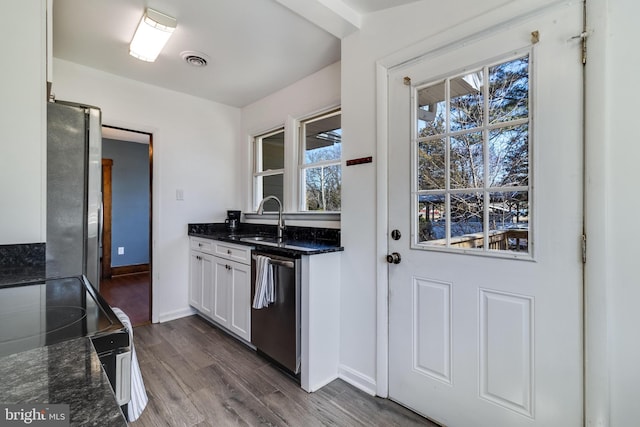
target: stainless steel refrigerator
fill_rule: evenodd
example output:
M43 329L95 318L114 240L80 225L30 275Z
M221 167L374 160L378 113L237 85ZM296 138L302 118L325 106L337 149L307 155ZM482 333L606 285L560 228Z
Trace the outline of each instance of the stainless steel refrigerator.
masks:
M101 159L102 155L101 112L98 108L65 102L58 101L48 103L47 112L47 230L46 249L47 277L62 277L84 274L95 288L99 290L101 245L102 172Z

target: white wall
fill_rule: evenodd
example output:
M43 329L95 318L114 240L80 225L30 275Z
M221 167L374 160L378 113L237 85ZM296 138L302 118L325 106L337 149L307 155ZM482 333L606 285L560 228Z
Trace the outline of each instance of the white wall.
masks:
M242 158L243 162L242 187L245 190L242 209L246 212L256 211L251 199L253 184L251 178L253 170L252 159L252 137L273 129L285 126L285 162L290 171L297 171L297 157L295 147L295 129L296 121L306 118L312 115L340 105L340 62L331 65L281 90L247 106L242 109L241 144L243 151ZM295 188L289 184L293 178L287 175L285 179L285 211L289 212L298 210L292 203L295 193ZM312 226L323 226L336 227L336 224L326 224L310 223L302 221L287 221L289 225Z
M240 110L235 108L126 79L59 59L54 59L53 75L54 81L53 90L57 99L94 105L101 108L103 124L153 133L153 260L153 321L163 321L190 313L188 302L188 246L187 223L222 221L227 209L239 206L239 168L233 167L240 163L238 146L240 121ZM184 190L184 201L176 201L176 189Z
M387 162L384 153L377 153L377 126L385 125L376 121L376 64L383 61L388 66L412 59L429 50L484 30L511 17L553 2L553 0L489 0L481 2L466 2L461 8L458 2L418 2L368 15L364 18L361 30L342 40L342 71L343 139L351 143L344 144L343 158L348 159L372 155L375 163L345 168L343 179L342 242L346 249L342 259L341 338L342 377L366 390L384 394L387 385L377 383L384 380L385 359L378 367L376 354L379 341L386 339L385 331L377 331L376 290L378 283L386 280L385 254L386 240L385 230L377 229L377 214L386 215L385 211L378 211L379 198L386 198L384 191L380 193L376 182L377 162Z
M1 51L3 56L0 83L2 98L0 110L0 244L10 244L44 242L46 235L45 205L46 201L45 180L46 154L45 150L46 132L46 32L46 3L38 0L11 0L2 4L5 18L0 28Z
M640 323L640 281L638 277L638 248L634 238L637 234L635 223L635 213L640 211L640 199L636 194L635 186L640 148L637 126L637 98L640 92L634 82L640 73L640 55L635 48L637 39L637 18L640 14L640 4L633 0L594 0L589 4L592 10L589 62L586 79L590 85L590 106L587 117L587 140L589 157L587 187L587 228L589 243L587 278L589 348L600 349L593 357L587 358L587 366L598 373L592 378L588 411L588 425L630 426L638 424L637 399L640 394L640 335L637 328Z

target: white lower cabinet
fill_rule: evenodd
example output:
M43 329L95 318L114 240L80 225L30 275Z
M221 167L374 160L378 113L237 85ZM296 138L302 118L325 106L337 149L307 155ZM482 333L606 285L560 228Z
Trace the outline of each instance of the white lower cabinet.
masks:
M204 315L210 317L212 314L212 289L214 266L214 256L201 252L192 250L190 256L190 269L189 304L195 308Z
M251 248L249 247L210 240L191 237L191 251L189 303L203 315L246 341L250 341L251 337L251 268L250 264Z
M214 262L213 307L212 319L232 332L248 341L251 339L250 331L251 299L250 277L251 273L250 266L216 257L214 257Z

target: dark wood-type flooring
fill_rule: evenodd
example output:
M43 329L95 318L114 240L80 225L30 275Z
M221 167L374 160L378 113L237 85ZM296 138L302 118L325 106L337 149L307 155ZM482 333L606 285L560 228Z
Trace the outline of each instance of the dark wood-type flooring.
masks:
M150 322L150 303L149 299L150 273L146 272L119 276L115 276L110 279L102 279L100 283L100 293L111 307L117 307L127 314L134 327L145 324Z
M160 324L150 324L134 328L134 343L150 402L141 416L131 427L158 426L341 426L396 426L400 427L436 425L390 400L369 396L341 380L336 380L315 393L307 393L291 378L280 371L252 350L199 317L192 316Z

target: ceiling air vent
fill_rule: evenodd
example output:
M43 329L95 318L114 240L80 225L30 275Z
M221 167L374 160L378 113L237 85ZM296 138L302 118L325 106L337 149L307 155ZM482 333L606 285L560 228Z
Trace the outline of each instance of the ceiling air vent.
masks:
M209 61L208 56L200 52L190 51L185 51L180 54L183 59L190 65L196 67L203 67L207 65Z

